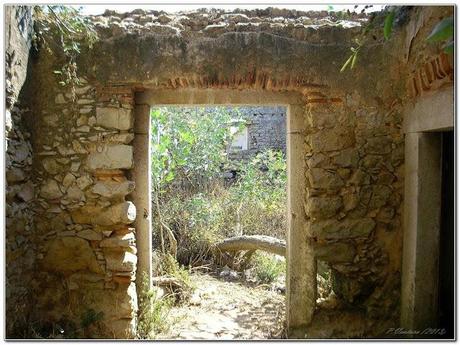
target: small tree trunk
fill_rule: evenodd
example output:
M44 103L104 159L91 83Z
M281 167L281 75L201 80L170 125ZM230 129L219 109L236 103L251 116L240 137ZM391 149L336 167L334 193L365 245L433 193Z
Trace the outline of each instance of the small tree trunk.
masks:
M268 236L258 235L248 236L250 235L243 235L229 238L222 241L216 244L216 247L219 251L224 252L251 251L260 250L282 256L286 257L286 245L285 241L272 237Z
M159 226L160 231L160 235L162 251L165 254L164 230L166 230L169 242L169 250L171 254L175 259L177 255L177 241L175 238L174 234L167 224L165 224L162 220L160 205L158 196L158 192L156 193L155 194L155 199L157 211L157 222Z

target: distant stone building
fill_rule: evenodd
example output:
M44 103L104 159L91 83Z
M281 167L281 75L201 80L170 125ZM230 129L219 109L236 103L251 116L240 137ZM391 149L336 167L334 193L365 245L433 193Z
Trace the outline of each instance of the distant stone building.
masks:
M286 154L286 108L280 106L276 107L264 106L249 106L247 107L240 107L232 109L239 118L245 122L242 129L234 134L233 140L228 149L229 158L233 160L244 160L254 156L258 153L268 149L280 151Z

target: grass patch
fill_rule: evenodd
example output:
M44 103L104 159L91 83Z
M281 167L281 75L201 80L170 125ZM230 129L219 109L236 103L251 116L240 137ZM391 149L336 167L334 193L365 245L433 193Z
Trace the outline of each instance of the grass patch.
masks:
M167 332L173 323L169 316L170 311L174 303L173 297L169 295L161 297L158 296L158 290L155 288L149 290L148 281L145 276L143 277L141 290L138 295L139 316L137 330L137 339L154 339L159 334Z

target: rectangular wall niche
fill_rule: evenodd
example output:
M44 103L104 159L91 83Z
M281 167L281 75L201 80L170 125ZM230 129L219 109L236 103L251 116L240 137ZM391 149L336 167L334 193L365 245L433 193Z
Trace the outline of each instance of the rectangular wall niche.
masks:
M316 290L316 264L314 256L306 237L306 217L303 207L305 196L306 183L305 176L305 148L304 143L305 123L304 119L305 105L301 94L296 92L278 92L247 90L207 90L183 89L178 91L166 90L148 90L136 94L134 156L135 161L134 176L136 187L133 197L138 213L135 226L136 230L138 254L138 278L145 274L148 278L152 276L152 263L151 194L149 157L150 147L149 135L150 131L150 108L164 106L209 106L213 105L232 106L256 106L285 107L287 111L285 122L287 135L286 142L288 184L288 193L287 218L288 222L287 237L287 249L286 314L289 333L295 334L296 330L302 332L311 320L316 303L310 297Z

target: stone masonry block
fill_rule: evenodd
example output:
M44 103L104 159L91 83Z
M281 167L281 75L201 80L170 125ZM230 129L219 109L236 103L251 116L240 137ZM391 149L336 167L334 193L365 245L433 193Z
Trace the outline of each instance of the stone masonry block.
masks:
M308 224L308 231L311 236L326 240L336 240L361 237L367 237L372 232L375 227L375 221L370 218L364 218L360 219L331 220L329 220L314 222Z
M341 150L352 146L355 142L354 133L351 129L339 127L336 128L321 130L317 132L310 135L310 146L313 152L324 152Z
M108 128L113 128L121 130L130 130L133 126L133 113L131 109L119 108L106 107L102 108L96 108L96 124L103 127Z
M326 219L332 217L336 215L338 211L343 205L341 197L312 197L307 200L305 207L306 215L316 219Z
M308 117L308 123L310 127L315 128L330 128L337 124L337 114L332 112L325 112L327 113L319 112L311 112Z
M93 224L104 225L106 226L116 224L130 224L135 220L136 216L136 207L132 202L128 201L121 203L117 204L106 209L102 212L96 215L93 219Z
M124 252L109 250L104 250L107 265L107 269L112 271L121 272L133 272L136 270L137 260L137 256L129 252Z
M340 243L319 244L315 244L314 247L315 254L317 259L330 263L351 262L354 258L356 253L356 249L351 243Z
M135 221L136 215L136 207L132 202L127 201L105 208L94 206L84 206L72 212L72 218L75 223L80 224L91 224L95 225L108 226L122 224L129 224Z
M94 152L89 155L87 159L87 165L91 170L100 169L131 169L133 166L133 147L129 145L105 145L100 152Z
M133 233L126 233L128 234L124 234L117 236L117 235L104 239L100 242L100 247L105 248L103 247L110 248L123 248L133 246L135 245L135 237Z
M135 190L134 189L135 183L132 181L125 181L121 182L111 181L101 181L96 183L93 187L92 192L100 195L107 198L116 198L123 197Z
M62 238L58 238L54 240L49 244L48 249L43 261L43 266L46 270L60 272L68 272L83 271L87 270L96 273L102 273L102 269L98 263L95 254L86 240L76 237L64 237Z
M366 153L373 154L386 154L391 153L392 149L392 143L393 141L391 137L387 136L380 136L382 137L368 138L365 147Z
M337 189L344 185L343 181L338 175L331 172L327 170L319 168L313 168L308 170L307 174L310 185L312 188L325 189Z
M354 149L350 148L340 152L337 156L334 156L333 160L334 164L335 164L341 167L357 167L358 165L359 158L358 151Z
M120 319L126 320L130 320L136 317L136 313L138 308L137 296L135 282L130 282L132 283L120 285L114 289L108 289L97 291L92 291L91 296L91 300L94 309L103 312L104 316L101 321L109 325L126 326L126 325L117 323ZM120 327L117 331L123 338L127 337L126 331L126 327Z

